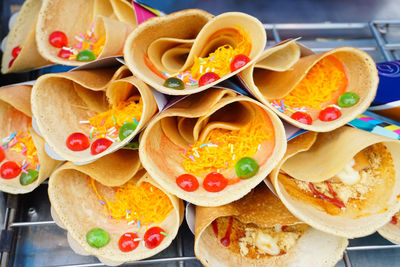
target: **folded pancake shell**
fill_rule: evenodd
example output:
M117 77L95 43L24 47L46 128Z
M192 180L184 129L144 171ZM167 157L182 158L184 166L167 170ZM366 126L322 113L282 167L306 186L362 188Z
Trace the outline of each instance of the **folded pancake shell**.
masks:
M398 196L400 192L400 167L399 163L400 155L400 142L350 127L342 127L332 132L320 134L308 133L298 137L289 143L287 153L276 169L270 174L270 178L278 195L287 208L298 218L319 230L336 235L351 238L364 236L372 233L389 221L400 206ZM356 153L375 144L381 144L385 147L377 146L381 149L382 161L378 169L382 172L377 182L369 186L367 192L363 194L361 199L354 199L350 198L344 209L331 209L326 207L333 205L325 200L310 196L293 183L293 179L289 179L287 175L302 181L315 183L327 180L337 174Z
M36 83L33 89L32 98L32 108L39 130L52 150L61 157L72 162L90 162L116 150L127 144L145 125L155 113L157 109L157 105L150 89L147 85L134 77L129 77L130 73L126 67L122 67L117 70L113 69L99 69L87 71L79 71L57 74L50 74L41 76ZM140 96L143 102L143 108L140 120L135 130L126 138L120 142L116 141L105 151L96 155L92 155L89 149L77 152L68 149L65 143L69 135L75 132L82 132L82 125L79 121L84 121L93 116L93 113L101 113L108 110L119 102L127 99L130 95Z
M49 184L49 197L51 202L53 215L56 221L59 225L67 230L69 242L74 251L80 254L87 255L94 255L107 265L118 265L130 261L134 261L149 257L158 253L170 245L177 233L183 218L183 203L176 197L168 194L161 188L143 171L137 171L140 164L135 151L124 151L125 155L119 155L118 158L114 158L116 154L122 153L119 151L105 157L108 161L116 164L107 168L100 160L84 166L77 166L70 163L66 163L61 167L51 176ZM167 234L159 246L153 249L148 249L140 242L139 246L134 250L130 252L122 252L118 247L118 240L124 233L138 231L138 236L143 236L145 227L144 225L140 230L137 225L130 225L123 221L110 220L104 209L103 205L99 203L98 197L88 183L88 176L100 182L107 180L111 180L112 175L120 176L119 182L128 181L138 184L145 182L149 183L163 191L168 197L172 203L173 209L170 213L158 226L165 230ZM86 233L91 229L98 227L106 230L110 236L110 241L105 247L99 248L94 248L89 245L86 240ZM129 176L119 175L122 170L124 174L133 173L133 176ZM125 159L124 163L120 163L121 157ZM154 225L148 225L149 228Z
M12 179L6 179L0 178L0 190L6 192L14 194L21 194L30 192L40 185L49 176L59 163L48 156L44 150L44 142L43 138L36 134L31 125L31 117L32 117L30 100L31 90L32 86L26 85L16 85L0 88L0 119L2 126L0 132L0 138L4 139L14 133L22 132L26 134L30 134L37 153L39 169L38 172L38 178L31 183L26 185L22 185L18 176ZM7 156L7 151L10 147L6 149L2 143L2 149L4 149ZM12 146L13 141L11 141L6 144ZM19 153L23 154L21 150ZM23 157L27 159L25 155ZM8 158L6 157L5 162Z
M325 132L333 130L356 118L357 115L365 111L373 100L375 96L379 79L374 61L368 54L358 49L350 47L340 47L323 53L310 55L308 50L295 43L295 39L266 50L260 57L260 59L245 70L241 76L249 88L259 100L269 107L283 119L298 127L312 131ZM345 91L354 93L358 95L360 100L357 104L351 107L341 109L341 116L337 119L332 121L326 122L319 120L314 120L311 125L304 124L293 119L289 116L279 111L272 105L272 101L286 96L304 79L313 66L328 56L335 56L344 66L348 81Z
M228 203L241 197L247 193L259 183L271 170L280 159L286 148L285 138L282 124L273 113L257 102L245 96L237 96L229 90L211 89L205 93L200 93L184 99L152 120L142 135L139 150L141 160L143 165L152 177L169 192L174 194L185 200L198 205L207 206L216 206ZM196 141L201 139L203 135L213 127L225 129L231 129L239 126L239 129L250 120L247 116L251 118L264 116L266 121L270 121L271 129L274 133L272 139L267 141L274 146L260 146L259 155L262 155L258 173L249 179L243 179L238 183L230 185L220 192L208 192L201 185L195 192L188 192L179 188L175 180L180 175L186 173L182 166L184 159L182 152L185 148L189 149L189 137ZM178 130L176 119L188 120L189 127L192 119L197 121L196 125L190 129L189 134ZM249 114L242 117L242 112Z
M251 224L261 228L267 228L276 226L293 225L301 223L290 213L273 193L264 186L259 186L250 193L241 199L226 205L218 207L196 207L196 219L195 252L197 258L206 266L312 266L333 266L341 259L344 251L348 243L347 239L324 233L309 227L303 235L298 239L296 244L283 255L275 256L268 256L257 259L255 258L243 257L240 253L236 253L226 247L224 247L216 237L212 229L211 224L215 219L223 217L231 216L238 220L244 224Z
M218 80L209 84L201 86L191 86L187 87L183 90L176 90L163 86L165 79L159 74L166 70L171 75L176 71L180 72L188 69L193 65L195 57L205 57L219 47L225 45L230 45L234 47L238 44L232 37L224 36L224 31L232 29L239 25L248 34L251 42L251 51L248 57L252 60L245 66L247 66L256 60L261 53L265 46L266 40L266 34L263 25L255 18L246 14L237 12L231 12L222 14L211 19L209 14L200 10L185 10L165 16L153 18L138 26L129 36L125 45L124 50L125 59L128 66L134 74L160 92L171 95L184 95L196 93L211 87L217 83L238 73L246 67L242 67L225 75ZM155 67L150 68L147 61L149 57L152 60ZM173 60L173 63L162 64L162 61ZM156 66L157 72L153 70Z

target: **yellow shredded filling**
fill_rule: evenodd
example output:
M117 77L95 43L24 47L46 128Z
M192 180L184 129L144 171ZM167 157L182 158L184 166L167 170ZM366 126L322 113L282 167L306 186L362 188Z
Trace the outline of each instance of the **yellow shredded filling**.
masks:
M9 147L11 151L15 151L16 152L21 153L27 158L29 165L28 167L35 168L37 167L39 161L36 147L34 143L31 135L28 129L25 131L19 131L12 140L8 143L8 147Z
M247 32L245 32L243 28L237 25L238 34L236 36L238 43L236 47L234 48L230 45L221 46L204 58L198 57L194 57L194 62L190 70L193 79L198 80L201 76L207 72L213 72L217 74L221 77L231 72L230 69L230 61L237 55L242 54L248 56L251 50L251 41L249 36Z
M74 50L75 51L69 58L69 60L76 60L76 57L79 52L84 50L88 50L92 51L94 55L98 58L102 51L104 47L106 39L105 35L98 39L97 40L92 32L92 34L89 38L87 33L83 39L81 36L81 40L78 45L76 45L78 49Z
M173 208L172 202L164 192L149 183L144 182L139 185L129 182L117 188L113 188L115 192L114 200L109 200L102 196L97 189L95 180L90 178L90 185L101 202L103 202L106 213L110 215L112 218L117 220L138 221L143 225L148 225L153 223L158 224L162 222L166 218Z
M143 102L141 96L133 96L126 100L119 103L111 109L105 112L99 114L93 117L89 118L89 122L92 127L91 132L90 131L91 136L101 137L112 136L118 135L118 131L125 122L131 122L138 123L141 117L143 110Z
M272 130L268 127L263 119L263 116L256 116L250 122L239 130L229 130L217 128L210 131L205 140L201 142L198 141L192 145L190 149L184 154L183 167L187 173L189 173L200 176L210 172L223 170L234 167L237 161L244 157L253 157L256 153L261 143L266 140L270 140L273 136Z
M324 108L320 104L332 100L334 92L340 90L344 91L347 85L347 77L342 63L334 56L327 56L321 60L315 65L312 68L296 87L296 88L283 98L284 104L290 107L308 107L316 109Z

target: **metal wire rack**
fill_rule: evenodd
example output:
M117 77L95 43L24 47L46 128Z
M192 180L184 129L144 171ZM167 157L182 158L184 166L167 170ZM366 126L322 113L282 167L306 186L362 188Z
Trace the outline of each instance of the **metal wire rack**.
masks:
M0 218L3 222L0 240L0 266L104 266L93 257L76 255L69 247L66 241L66 232L55 225L50 216L50 206L47 194L47 183L44 183L32 193L24 195L10 195L4 193L0 200ZM400 55L400 21L373 21L369 23L322 23L300 24L265 24L269 45L276 43L288 38L302 37L300 42L317 52L325 51L340 46L353 46L365 50L377 61L389 61L399 59ZM342 260L337 266L381 266L392 265L396 262L400 262L400 245L393 244L375 234L367 237L351 240ZM125 264L127 266L139 265L150 266L154 265L171 266L201 266L200 262L195 258L193 250L193 237L184 221L177 237L169 248L152 258L133 263Z

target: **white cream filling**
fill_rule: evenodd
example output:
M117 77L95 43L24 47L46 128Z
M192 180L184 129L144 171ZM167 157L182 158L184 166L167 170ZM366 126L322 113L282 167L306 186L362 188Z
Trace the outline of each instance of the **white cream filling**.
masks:
M343 168L343 169L336 174L336 175L344 184L349 185L353 185L359 182L361 177L358 171L354 170L353 166L355 165L355 161L353 157Z

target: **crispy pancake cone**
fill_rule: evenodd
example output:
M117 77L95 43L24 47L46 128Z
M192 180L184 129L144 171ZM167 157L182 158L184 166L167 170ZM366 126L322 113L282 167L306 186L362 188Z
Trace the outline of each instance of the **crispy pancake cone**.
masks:
M37 81L33 89L32 96L32 109L40 132L52 150L59 156L67 160L74 162L87 163L119 149L128 143L146 124L150 120L157 110L157 106L153 95L149 87L138 79L130 75L129 71L126 67L122 67L117 70L113 69L99 69L88 71L79 71L64 73L43 75ZM119 102L127 99L133 95L142 97L143 103L143 109L140 121L135 130L126 138L122 142L116 141L105 151L96 155L92 155L89 149L80 152L76 152L69 150L65 143L69 135L75 132L82 132L80 121L86 120L93 115L93 112L100 113L108 110Z
M123 263L143 259L155 255L169 246L175 237L183 218L183 204L181 200L167 193L155 183L145 171L140 169L140 162L136 151L128 150L120 150L105 157L93 163L83 166L76 166L69 162L60 167L51 177L49 183L49 194L52 210L52 215L57 224L68 231L68 241L72 249L79 254L96 256L99 260L108 265L118 265ZM136 183L148 182L162 190L172 202L173 209L170 213L158 226L164 229L168 234L157 248L147 249L141 242L136 249L128 253L120 251L118 245L119 239L123 233L137 231L139 237L144 238L145 225L140 230L136 224L128 225L125 220L118 221L110 220L94 191L88 184L88 175L100 183L99 188L104 184L111 186L121 185L128 181ZM93 248L86 242L86 233L94 227L100 227L109 233L110 241L104 248ZM107 189L109 194L113 194L113 189Z
M226 205L218 207L196 207L195 244L195 253L197 258L206 266L334 266L342 257L344 251L348 243L347 239L324 233L309 227L297 241L298 242L283 255L276 256L264 257L258 259L242 256L239 252L228 248L222 245L216 237L210 224L217 218L232 216L244 224L254 224L260 227L272 227L276 226L301 224L284 206L276 196L264 185L260 185L247 195L241 199Z
M23 4L16 20L8 35L2 59L2 73L18 72L19 71L27 70L49 64L51 63L41 56L37 48L35 37L35 28L38 17L39 11L42 5L42 0L27 0ZM11 68L9 68L9 62L13 59L12 50L19 45L22 48L19 54L12 64Z
M400 243L400 226L398 222L396 222L396 224L389 222L379 229L378 228L378 233L385 238L390 241L394 243Z
M318 134L310 132L289 141L286 155L281 162L269 176L279 197L293 215L319 230L336 235L351 238L364 236L372 233L389 221L394 214L399 209L400 205L398 196L400 192L400 142L357 129L346 126L331 132ZM322 182L334 176L357 154L364 149L374 144L383 144L377 151L382 157L379 167L380 176L373 185L368 186L368 190L360 200L351 198L347 203L345 209L340 209L327 201L313 196L311 192L307 193L296 185L293 179L289 179L286 175L307 182Z
M283 119L292 124L298 127L312 131L321 132L331 131L344 125L366 110L375 97L378 83L378 76L375 64L372 58L366 53L358 49L350 47L342 47L318 54L311 54L305 49L292 40L278 45L264 51L258 60L242 72L241 76L252 93L263 103L269 107ZM290 93L300 82L307 74L312 67L318 62L329 55L333 55L341 61L345 67L348 80L348 85L345 91L356 93L360 99L358 103L351 107L341 109L342 116L333 121L326 122L318 120L314 120L312 125L303 124L291 118L287 115L273 107L271 103L274 99L279 99Z
M266 41L266 34L263 25L255 18L246 14L237 12L224 13L211 19L211 15L201 10L183 10L166 16L153 18L139 25L129 36L124 48L124 55L127 65L134 74L160 92L171 95L186 95L196 93L204 90L238 73L258 58L265 47ZM227 36L223 34L212 36L221 30L235 27L235 25L240 25L244 30L248 32L252 47L249 57L252 60L248 64L233 72L227 74L220 79L212 83L202 86L193 86L187 87L183 90L176 90L163 86L164 79L150 69L146 60L150 60L155 67L160 73L165 71L171 74L180 71L190 68L193 64L195 56L203 57L206 56L220 46L228 44L235 48L237 43L231 36Z
M43 182L53 171L60 162L51 159L44 151L44 142L43 138L37 135L31 126L31 106L30 102L31 86L25 85L17 85L0 88L0 118L2 126L0 132L0 138L2 139L10 135L15 132L28 130L32 136L32 139L37 150L40 168L38 174L38 178L33 183L26 185L20 185L19 176L10 180L0 178L0 191L2 191L14 194L19 194L31 192ZM7 156L3 162L3 163L7 160ZM6 151L6 157L8 152Z
M214 88L207 91L190 96L163 112L150 122L141 136L139 151L142 164L154 179L169 192L189 202L203 206L219 206L233 201L243 196L262 181L283 156L286 146L284 130L280 120L270 111L258 102L244 96L240 96L228 89L223 90ZM208 132L214 128L231 129L239 129L248 123L255 116L262 116L270 129L274 132L273 137L261 146L257 154L261 156L258 160L260 169L256 175L248 179L243 179L238 183L228 186L222 191L215 193L206 191L201 184L195 192L187 192L178 187L175 180L177 176L186 173L181 164L184 159L182 151L195 141L204 139ZM199 177L200 185L205 177Z
M39 52L45 58L52 62L65 65L79 66L88 62L65 59L57 56L61 48L56 48L51 45L48 40L51 33L55 31L61 31L65 33L68 39L68 46L71 47L78 41L74 37L85 33L90 29L91 23L94 23L94 32L97 39L105 36L105 43L100 55L96 58L102 58L110 56L122 55L122 50L127 36L136 24L136 17L132 6L127 2L123 0L77 0L73 1L51 0L43 0L43 6L42 6L36 28L36 40Z

